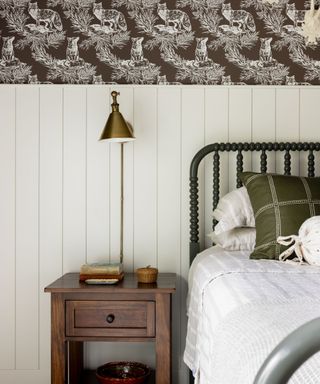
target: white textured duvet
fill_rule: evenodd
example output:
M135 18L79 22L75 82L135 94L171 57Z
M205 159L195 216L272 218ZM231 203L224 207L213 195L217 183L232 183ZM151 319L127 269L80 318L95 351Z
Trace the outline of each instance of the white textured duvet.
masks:
M190 270L189 281L188 314L188 329L184 359L186 363L195 375L197 384L252 384L257 371L273 348L287 335L305 322L320 316L320 268L307 265L293 265L271 260L249 260L249 252L226 251L217 246L206 250L197 256ZM320 384L320 354L316 354L299 369L290 380L290 384Z

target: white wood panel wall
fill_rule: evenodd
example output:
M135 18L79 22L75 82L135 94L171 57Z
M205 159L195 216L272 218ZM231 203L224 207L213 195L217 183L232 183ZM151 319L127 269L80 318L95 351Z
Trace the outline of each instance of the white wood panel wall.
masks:
M2 272L0 283L1 294L0 349L0 383L17 384L23 378L24 384L50 384L50 304L49 295L43 293L43 288L62 273L78 271L81 263L116 259L119 251L119 206L120 181L119 174L120 146L98 141L110 109L110 86L9 86L1 85L0 90L0 249ZM204 145L216 141L229 141L320 140L318 112L319 87L218 87L114 86L122 92L119 99L121 112L134 128L137 141L125 144L125 264L127 272L150 263L163 272L169 271L178 273L178 287L173 304L173 330L174 384L187 382L187 372L182 361L186 325L185 302L187 289L189 225L188 201L189 197L188 177L190 162L195 152ZM94 367L110 359L137 359L154 365L153 344L131 344L89 343L85 350L87 366ZM207 243L205 236L211 229L212 177L212 163L207 159L205 169L201 168L201 181L205 186L200 195L202 216L201 223L201 241ZM224 155L222 194L235 186L234 173L231 166L235 159L234 154ZM305 173L306 156L294 156L293 171ZM271 169L281 170L281 162L275 156L269 163ZM247 155L244 163L257 169L255 156Z

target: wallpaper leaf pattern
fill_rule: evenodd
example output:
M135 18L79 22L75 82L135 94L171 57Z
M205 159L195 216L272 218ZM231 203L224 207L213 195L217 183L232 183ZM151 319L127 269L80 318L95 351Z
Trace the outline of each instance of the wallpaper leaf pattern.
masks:
M142 84L213 84L232 85L255 84L280 85L303 85L320 84L320 57L319 42L310 45L303 34L305 11L310 9L310 1L274 0L169 0L61 0L34 1L24 0L0 0L0 26L1 40L0 83L27 83L114 84L119 83Z

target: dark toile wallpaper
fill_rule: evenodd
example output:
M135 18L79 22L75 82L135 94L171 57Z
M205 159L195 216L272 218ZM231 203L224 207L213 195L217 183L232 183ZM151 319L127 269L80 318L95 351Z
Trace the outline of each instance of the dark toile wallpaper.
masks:
M139 84L219 84L230 85L253 84L286 85L320 84L320 44L308 45L303 34L304 14L310 7L310 0L166 0L46 0L33 1L23 0L0 0L1 57L0 62L0 83L33 83L112 84L116 83Z

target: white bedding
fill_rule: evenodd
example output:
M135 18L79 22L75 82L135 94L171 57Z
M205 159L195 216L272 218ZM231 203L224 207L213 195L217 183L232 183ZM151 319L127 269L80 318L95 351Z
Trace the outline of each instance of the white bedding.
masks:
M306 322L320 316L320 268L307 265L293 265L271 260L249 260L249 252L239 251L226 251L217 246L208 249L197 256L190 270L189 279L188 314L188 330L184 355L184 361L194 373L197 384L252 384L257 371L273 348L288 334ZM290 384L320 384L320 354L316 354L301 367L290 380Z

